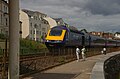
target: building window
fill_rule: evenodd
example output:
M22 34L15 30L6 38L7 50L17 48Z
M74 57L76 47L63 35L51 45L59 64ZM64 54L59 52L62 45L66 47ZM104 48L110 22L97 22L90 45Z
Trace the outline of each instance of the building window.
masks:
M32 30L30 32L32 35Z
M9 12L7 10L7 6L6 8L6 12Z
M37 28L37 24L36 25L35 23L34 28Z
M41 32L40 30L40 34L41 36Z
M35 15L34 18L35 20Z
M42 31L45 31L45 28L42 28Z
M40 30L41 28L41 24L39 24Z
M7 17L6 20L6 27L8 25L7 22Z
M36 34L39 34L39 31L36 31Z
M6 12L6 9L4 5L4 12Z
M35 31L34 29L34 33L35 35Z
M8 31L6 31L6 35L8 35Z
M2 13L1 15L1 25L2 23Z
M32 23L30 23L31 28L32 27Z
M34 16L34 20L37 20L37 18L38 17Z

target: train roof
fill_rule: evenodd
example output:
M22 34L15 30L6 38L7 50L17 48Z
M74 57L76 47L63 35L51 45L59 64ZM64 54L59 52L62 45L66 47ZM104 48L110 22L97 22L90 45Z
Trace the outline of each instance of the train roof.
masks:
M60 28L68 30L78 31L77 28L76 28L72 26L71 26L59 25L61 26L56 26L52 28Z
M54 28L60 28L70 31L81 34L85 34L83 32L79 31L76 27L72 26L69 26L62 25L53 27ZM51 29L52 29L53 28L51 28Z
M73 26L71 26L67 27L71 30L78 31L78 29L77 28Z

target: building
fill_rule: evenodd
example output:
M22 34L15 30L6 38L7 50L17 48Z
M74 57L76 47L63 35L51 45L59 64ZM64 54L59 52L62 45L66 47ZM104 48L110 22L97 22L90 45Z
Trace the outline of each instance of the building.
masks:
M4 0L0 0L0 34L3 34L8 35L9 34L8 29L9 31L9 20L8 9L8 5L7 1Z
M62 18L53 18L56 22L58 26L61 25L66 25L66 24L63 20Z
M115 38L116 39L120 39L120 32L117 32L114 34Z
M115 34L111 33L107 32L109 33L103 33L102 37L110 39L114 39L114 35Z
M24 8L24 10L20 10L20 21L22 24L21 23L21 28L22 32L21 30L22 35L21 33L22 38L26 38L32 40L38 41L42 41L41 37L46 35L50 27L49 22L48 24L48 20L47 22L44 18L48 16L47 15L36 11L25 10Z
M103 37L103 33L105 32L97 32L93 31L89 33L96 36L98 36Z
M53 26L57 26L57 22L53 19L54 18L48 17L43 18L47 21L48 21L48 22L50 26L50 28L55 27Z
M94 32L90 32L90 34L101 37L110 39L114 39L114 34L110 33L101 32L97 32L93 31Z

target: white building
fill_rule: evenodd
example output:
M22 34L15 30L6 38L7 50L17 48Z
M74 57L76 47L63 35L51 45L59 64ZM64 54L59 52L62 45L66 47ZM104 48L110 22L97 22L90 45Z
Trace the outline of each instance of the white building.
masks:
M20 13L20 20L22 23L22 28L21 26L22 32L22 38L26 38L37 41L41 41L41 36L45 36L45 33L46 35L50 27L48 21L47 21L44 19L43 18L47 17L47 15L36 11L25 10L21 10Z
M48 17L43 18L47 21L48 21L48 22L50 26L50 28L57 26L57 22L53 19L54 18Z
M0 34L7 34L8 35L9 24L9 20L8 9L8 5L7 1L3 0L0 0Z
M115 35L115 38L119 38L120 40L120 32L117 32L113 35Z

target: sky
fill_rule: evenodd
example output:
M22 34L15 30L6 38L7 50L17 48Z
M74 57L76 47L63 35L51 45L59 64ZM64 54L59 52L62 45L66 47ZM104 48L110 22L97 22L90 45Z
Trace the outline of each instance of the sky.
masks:
M120 0L20 0L20 8L22 9L26 9L36 11L40 11L38 12L44 13L53 18L63 18L64 21L70 25L76 27L80 30L81 29L87 29L88 32L92 31L96 31L113 32L120 32Z

